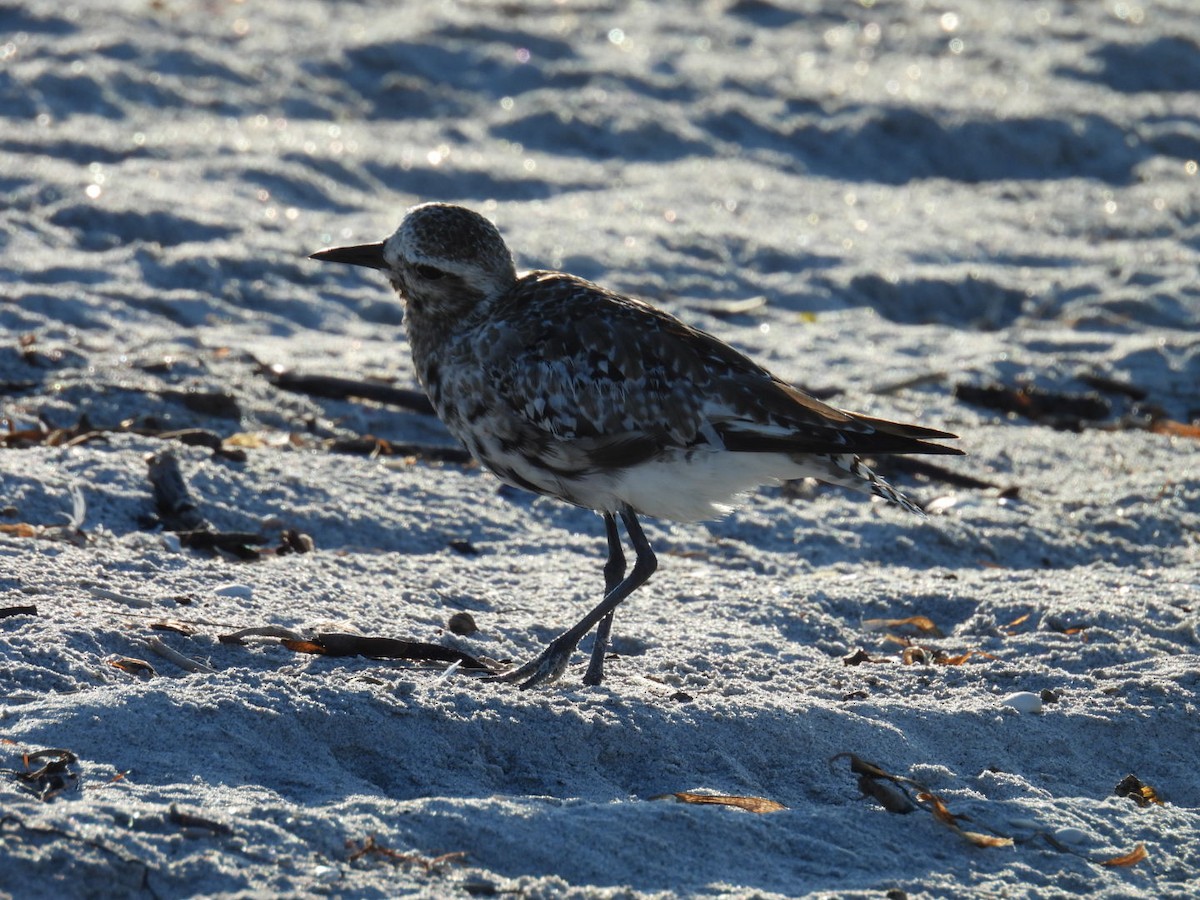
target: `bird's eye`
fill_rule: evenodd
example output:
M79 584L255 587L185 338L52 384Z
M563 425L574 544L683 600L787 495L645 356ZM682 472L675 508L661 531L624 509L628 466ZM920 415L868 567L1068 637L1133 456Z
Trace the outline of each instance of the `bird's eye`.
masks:
M427 280L436 280L442 278L446 273L439 269L428 265L417 265L415 269L418 275Z

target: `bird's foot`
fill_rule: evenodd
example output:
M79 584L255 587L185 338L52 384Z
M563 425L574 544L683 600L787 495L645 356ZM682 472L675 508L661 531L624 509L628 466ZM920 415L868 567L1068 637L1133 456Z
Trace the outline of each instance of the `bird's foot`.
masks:
M537 657L516 669L491 677L488 681L498 681L517 684L522 690L557 681L566 669L576 645L560 636L550 643Z
M583 683L588 686L600 685L603 680L605 658L608 646L608 641L604 640L602 635L597 634L589 664L583 679Z

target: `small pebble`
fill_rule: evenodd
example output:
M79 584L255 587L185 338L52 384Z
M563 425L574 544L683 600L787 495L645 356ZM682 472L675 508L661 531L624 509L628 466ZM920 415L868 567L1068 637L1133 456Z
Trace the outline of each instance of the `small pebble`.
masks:
M230 584L214 589L213 592L216 596L237 598L240 599L251 599L253 595L253 589L251 586L242 584Z
M1022 713L1040 713L1043 708L1042 698L1037 694L1030 692L1017 692L1007 696L1001 701L1002 705L1013 708Z
M323 865L317 865L312 870L312 875L318 882L329 883L337 880L341 877L339 871L334 867Z
M469 613L463 612L452 614L448 621L448 628L454 634L462 636L467 636L475 633L479 630L473 618Z
M1055 838L1061 842L1067 844L1078 844L1083 843L1088 840L1088 835L1081 829L1073 827L1065 827L1057 830L1054 834Z

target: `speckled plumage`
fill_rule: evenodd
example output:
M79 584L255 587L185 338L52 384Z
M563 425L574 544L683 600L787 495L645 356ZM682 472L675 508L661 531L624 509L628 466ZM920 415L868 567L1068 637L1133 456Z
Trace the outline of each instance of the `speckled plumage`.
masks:
M726 513L739 494L763 483L806 476L875 494L918 514L922 510L871 472L856 454L960 453L927 440L955 437L948 433L835 409L788 385L725 343L653 307L565 273L537 271L518 276L505 243L491 222L469 210L446 204L427 204L410 209L396 233L384 243L322 251L313 257L383 269L406 305L406 327L418 375L442 421L488 469L510 484L597 510L606 518L610 554L605 601L536 660L514 673L526 686L557 678L579 639L598 621L602 625L586 682L598 683L611 610L653 571L654 558L635 518L640 514L690 521ZM639 554L633 575L623 580L624 565L614 517L621 517Z

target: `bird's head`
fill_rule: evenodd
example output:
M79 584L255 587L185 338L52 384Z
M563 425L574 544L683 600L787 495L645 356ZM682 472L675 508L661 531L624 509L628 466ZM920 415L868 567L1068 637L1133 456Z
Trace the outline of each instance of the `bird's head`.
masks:
M512 256L495 226L480 214L459 206L440 203L427 203L410 209L393 235L383 242L326 249L312 254L309 258L374 268L384 271L410 311L421 316L465 316L481 303L504 294L517 280Z

